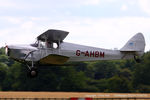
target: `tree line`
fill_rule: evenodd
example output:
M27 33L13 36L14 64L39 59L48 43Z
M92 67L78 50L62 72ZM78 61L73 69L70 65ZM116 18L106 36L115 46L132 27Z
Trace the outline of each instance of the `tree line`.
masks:
M129 60L123 60L107 61L85 62L72 62L71 65L73 66L43 66L39 68L39 73L38 77L34 78L30 78L26 75L27 71L26 66L10 59L4 54L4 48L0 48L0 91L56 91L77 92L102 92L111 93L115 92L124 93L139 93L137 92L144 93L150 93L150 52L146 52L142 58L142 59L141 63L136 63L133 59Z

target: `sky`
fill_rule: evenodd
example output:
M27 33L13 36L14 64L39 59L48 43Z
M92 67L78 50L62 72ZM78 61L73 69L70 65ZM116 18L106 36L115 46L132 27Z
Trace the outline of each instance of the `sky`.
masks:
M0 46L5 46L6 43L7 45L14 44L28 44L32 43L36 41L36 37L49 29L57 29L66 31L70 32L64 41L78 44L92 46L101 48L112 49L118 49L122 48L129 39L137 33L140 32L145 36L146 44L146 51L150 51L150 0L0 0Z

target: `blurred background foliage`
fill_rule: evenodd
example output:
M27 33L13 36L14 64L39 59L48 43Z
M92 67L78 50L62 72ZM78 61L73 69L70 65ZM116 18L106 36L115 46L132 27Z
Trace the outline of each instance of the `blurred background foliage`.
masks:
M142 62L141 63L137 63L133 60L123 60L107 61L85 62L74 62L70 64L73 66L43 66L39 68L39 73L38 77L34 78L29 78L27 75L27 71L26 66L10 59L4 54L4 48L0 48L0 91L61 91L82 92L107 92L111 93L115 92L124 93L150 93L150 52L146 52L142 58Z

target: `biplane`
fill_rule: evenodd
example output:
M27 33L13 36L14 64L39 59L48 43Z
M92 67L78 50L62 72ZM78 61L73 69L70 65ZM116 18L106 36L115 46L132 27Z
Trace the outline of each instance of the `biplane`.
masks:
M8 56L13 59L22 63L26 64L28 69L29 69L29 75L30 77L34 77L37 76L38 72L38 66L47 65L63 65L69 62L82 61L89 61L108 60L126 59L130 59L134 58L137 62L139 61L138 57L140 57L143 55L145 47L145 41L144 37L142 33L138 33L134 36L119 50L114 50L104 49L96 47L87 46L76 44L64 42L65 37L67 36L69 32L60 30L50 29L45 32L37 37L37 41L35 43L27 45L12 45L6 46L5 51Z

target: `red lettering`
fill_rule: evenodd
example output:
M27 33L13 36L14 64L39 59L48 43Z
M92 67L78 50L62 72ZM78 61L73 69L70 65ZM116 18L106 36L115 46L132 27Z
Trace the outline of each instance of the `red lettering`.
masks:
M90 51L90 57L94 57L94 51Z
M100 52L100 57L104 57L105 53L104 55L104 52Z
M80 56L80 50L76 50L76 55L79 56Z
M87 50L85 53L86 54L84 55L89 57L89 52Z
M104 57L105 55L105 53L103 52L96 51L92 51L88 52L90 51L81 52L80 50L76 50L76 56L80 56L82 54L89 57Z
M95 51L95 57L99 57L99 52L97 51Z

